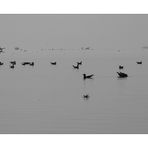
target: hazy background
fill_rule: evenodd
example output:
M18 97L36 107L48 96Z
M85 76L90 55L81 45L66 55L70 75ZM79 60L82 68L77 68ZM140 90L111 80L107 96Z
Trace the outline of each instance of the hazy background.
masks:
M147 46L148 38L148 33L147 29L148 23L148 19L147 15L0 15L0 33L1 37L0 40L0 44L8 47L19 46L23 48L31 49L50 48L70 48L72 49L79 48L82 46L90 46L97 49L119 49L133 50L138 49L142 46L146 44Z
M0 15L0 47L6 47L5 52L0 54L0 61L5 63L0 68L0 133L148 133L148 78L148 53L147 48L141 48L148 45L148 15ZM118 67L120 64L124 66L124 72L130 76L126 79L118 79L117 76ZM83 81L82 73L95 75L93 80ZM79 70L74 70L72 66L82 59L83 63ZM20 65L23 61L36 62L34 67ZM16 60L17 63L14 69L9 68L10 60ZM90 97L88 100L84 100L82 96L89 93ZM81 47L89 47L95 50L81 50ZM52 48L59 49L63 48L68 50L46 50ZM136 61L143 61L143 65L137 65ZM49 64L53 61L57 62L56 66ZM16 46L20 47L20 50L13 50Z

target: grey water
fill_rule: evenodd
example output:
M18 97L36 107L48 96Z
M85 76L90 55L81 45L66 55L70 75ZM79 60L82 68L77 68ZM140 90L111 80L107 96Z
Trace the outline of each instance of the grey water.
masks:
M75 51L50 51L50 57L46 52L42 54L38 53L33 56L17 56L3 59L7 61L14 58L17 62L15 69L9 69L7 62L3 67L0 67L0 133L78 133L148 133L148 80L147 78L148 72L147 68L148 64L148 53L141 51L133 53L128 51L123 51L119 52L115 51L102 51L96 50L84 51L79 50ZM117 78L117 73L119 64L124 65L124 72L128 73L129 77L125 79L121 79ZM94 79L83 81L82 73L91 74L95 74ZM23 66L20 63L24 61L35 61L35 67ZM83 63L79 70L73 69L72 64L73 64L82 59ZM143 64L138 66L135 62L142 58ZM84 94L89 94L90 98L87 100L82 99ZM57 65L51 65L50 61L57 60Z
M4 52L0 52L0 61L5 63L0 68L0 134L4 133L39 134L86 134L114 134L116 133L123 134L142 133L140 134L148 133L148 49L148 15L124 15L84 14L71 15L37 14L36 15L30 14L12 14L4 15L0 14L0 48L5 47ZM119 69L119 65L123 65L124 69L119 71L127 73L129 77L120 80L117 76ZM94 74L93 79L83 80L83 73L89 75ZM20 64L23 62L34 62L34 66L24 66ZM16 61L15 69L10 69L10 61ZM77 65L75 64L81 61L80 69L74 69L72 65ZM56 66L49 63L57 61ZM142 65L135 63L142 60ZM89 96L88 98L83 98L84 95Z

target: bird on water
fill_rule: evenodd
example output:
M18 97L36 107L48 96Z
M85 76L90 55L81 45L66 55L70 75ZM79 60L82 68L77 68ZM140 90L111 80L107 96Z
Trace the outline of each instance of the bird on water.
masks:
M79 65L82 65L82 61L76 63Z
M93 79L94 74L89 75L83 74L83 78L84 80L89 79Z
M51 65L56 65L58 63L56 62L50 62Z
M119 65L119 69L123 69L124 67L125 66Z
M85 94L84 96L83 94L83 99L86 100L88 100L90 98L89 94Z
M74 64L73 67L75 69L79 69L79 64L77 63L76 67Z
M127 78L129 76L125 73L121 72L117 72L118 76L118 78Z
M135 63L139 64L142 64L142 61L138 61Z

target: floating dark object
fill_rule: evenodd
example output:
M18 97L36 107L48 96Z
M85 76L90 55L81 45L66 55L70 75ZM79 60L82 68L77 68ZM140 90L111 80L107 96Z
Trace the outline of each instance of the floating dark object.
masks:
M30 66L34 66L34 62L32 62L31 61Z
M81 47L81 50L91 50L91 48L89 47Z
M10 65L11 63L10 68L13 69L14 69L14 65L16 65L16 61L10 61Z
M13 65L16 65L16 61L11 61L9 62Z
M13 69L14 69L14 65L10 65L10 68Z
M138 61L140 62L135 62L138 64L142 64L142 61Z
M118 78L125 78L129 76L125 73L121 72L117 72L118 76Z
M75 69L79 69L79 64L77 63L76 67L74 64L73 67Z
M94 74L90 75L83 74L83 78L84 80L87 79L93 79Z
M83 95L83 99L86 100L87 100L91 97L87 94L85 95Z
M77 62L78 65L82 65L82 60L81 62Z
M0 66L5 64L1 62L0 61Z
M34 62L23 62L22 64L23 66L27 65L34 66Z
M90 47L87 47L84 49L89 50L90 50Z
M53 65L54 65L58 64L55 62L50 62L52 66Z
M20 50L20 48L18 47L13 48L16 50Z
M119 64L119 69L123 69L125 67L120 65Z

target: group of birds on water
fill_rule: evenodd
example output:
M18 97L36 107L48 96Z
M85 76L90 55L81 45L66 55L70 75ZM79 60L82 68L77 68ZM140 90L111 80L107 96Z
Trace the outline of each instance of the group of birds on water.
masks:
M8 63L10 63L9 67L12 69L14 69L16 64L16 61L11 61ZM23 67L24 66L27 65L34 66L34 62L22 62ZM0 66L4 65L4 63L0 61Z
M86 75L84 72L83 76L83 80L89 79L93 79L94 75L95 74ZM76 65L72 65L74 69L79 69L82 64L82 61L78 62L77 61ZM89 94L85 94L81 97L83 97L83 99L87 101L90 97L90 95Z
M123 71L124 67L123 65L119 65L119 67L118 67L120 71L117 72L118 76L118 78L127 78L128 76L129 75L121 71L122 69ZM88 79L93 79L95 75L93 74L88 75L84 73L85 74L81 74L83 75L83 79L84 81ZM79 70L81 65L82 65L82 61L79 61L78 63L77 61L75 65L72 65L73 69ZM26 65L34 67L33 66L36 64L33 62L29 62L28 61L20 63L23 65L21 66L26 66ZM10 63L9 67L12 69L14 69L16 64L16 61L11 61L8 63ZM82 96L84 100L88 100L90 97L90 95L88 94L86 94ZM5 48L0 47L0 54L2 53L6 53L4 51ZM52 65L57 65L57 62L55 61L53 61L49 63ZM89 50L92 48L88 47L86 48L81 48L82 50L86 49L84 50ZM142 61L138 61L135 63L139 64L142 64ZM15 50L21 50L23 49L21 49L18 47L16 47ZM4 63L0 61L0 66L4 65ZM24 51L26 51L26 50L22 50Z
M34 62L30 62L26 61L27 62L22 62L21 65L24 66L29 65L27 66L32 66L32 67L36 64ZM94 74L88 75L87 76L84 72L83 76L83 80L89 79L93 79ZM9 65L10 63L9 68L14 69L17 62L15 61L11 61L10 60ZM78 65L72 65L73 67L73 69L79 69L82 64L82 61L75 63ZM90 98L89 94L86 94L82 96L84 100L88 100ZM57 65L57 62L55 61L53 61L49 63L52 65ZM4 63L0 61L0 66L4 65Z
M118 76L118 78L127 78L128 76L129 75L125 73L120 71L121 72L117 72ZM119 65L119 70L123 69L124 67L125 66ZM142 61L138 61L135 63L139 64L142 64Z

